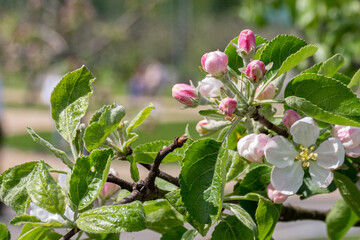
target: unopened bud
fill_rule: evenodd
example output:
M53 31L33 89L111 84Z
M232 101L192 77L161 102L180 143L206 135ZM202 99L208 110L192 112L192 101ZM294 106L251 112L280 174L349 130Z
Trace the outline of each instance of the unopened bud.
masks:
M114 194L116 193L119 188L120 187L116 184L108 182L105 182L104 186L100 193L100 197L103 199L105 199L109 198ZM109 169L109 174L111 174L115 176L118 176L117 172L112 168Z
M237 102L236 100L229 97L223 99L219 105L219 109L226 115L231 117L237 106Z
M222 82L219 80L213 77L207 77L198 83L200 84L198 85L199 91L203 96L208 97L216 97L220 96L221 90L224 86Z
M267 135L263 134L256 134L255 133L247 135L239 140L237 144L237 149L240 155L249 161L254 162L262 162L264 157L264 150L266 145L268 141L268 139Z
M187 106L189 106L191 107L196 105L196 100L198 97L198 96L194 87L187 84L181 84L183 83L179 84L175 84L172 89L172 96L181 103Z
M199 121L196 126L196 130L200 135L201 136L208 135L212 134L225 127L226 126L230 125L232 123L229 121L218 121L210 119L205 119L200 121Z
M285 111L284 116L282 119L283 124L289 129L290 129L293 124L297 121L301 119L301 116L295 111L290 109Z
M288 195L283 194L279 192L273 187L271 183L270 183L267 188L267 194L270 200L271 200L276 204L280 204L286 201L288 197Z
M258 82L264 77L265 71L265 65L262 61L258 60L252 60L247 66L245 71L245 75L249 78L254 82Z
M335 125L333 135L338 138L339 138L343 145L344 146L346 155L353 158L357 158L360 157L360 129L359 127L347 126Z
M247 29L240 32L238 40L238 50L237 50L239 54L242 58L250 59L254 57L256 50L256 39L254 34L251 30Z
M275 96L277 90L275 86L271 81L259 95L258 96L257 94L260 90L262 88L263 84L260 85L256 90L256 94L257 96L256 99L261 100L269 99L273 99Z
M201 61L201 63L204 70L210 74L214 76L222 76L227 71L228 59L227 55L224 53L220 51L216 51L212 52L206 53L202 56Z

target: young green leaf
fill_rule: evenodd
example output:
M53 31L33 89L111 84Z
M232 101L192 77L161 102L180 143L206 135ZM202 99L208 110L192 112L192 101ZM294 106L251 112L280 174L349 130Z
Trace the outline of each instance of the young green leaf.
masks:
M338 240L343 239L343 238L347 232L359 219L359 218L351 209L346 203L343 199L339 199L334 205L330 212L328 214L326 218L327 232L330 240Z
M353 76L349 84L348 85L349 88L355 93L359 90L360 84L360 68Z
M336 72L332 77L333 78L340 81L344 84L348 86L349 89L348 83L349 84L351 82L351 78L341 73Z
M271 70L276 70L280 68L288 57L293 54L299 51L303 47L307 45L305 41L297 37L289 35L279 35L266 44L260 56L260 60L266 65L273 62L273 66ZM291 57L292 60L289 60L289 63L285 63L283 70L284 72L289 66L293 66L290 62L297 60L297 57ZM300 59L301 54L298 55L299 59Z
M73 162L69 160L69 159L66 154L66 153L61 150L56 148L50 143L44 139L42 138L37 134L35 132L31 127L27 127L27 130L30 135L35 142L40 144L46 148L50 151L57 157L62 160L62 162L72 169L73 165Z
M33 172L33 177L32 175L33 180L29 183L27 187L28 193L31 198L32 202L51 213L56 213L61 215L64 214L65 208L65 197L62 192L61 187L57 184L49 173L48 168L42 159L37 165L36 169Z
M285 90L285 101L290 107L303 112L309 116L328 123L353 126L360 126L360 101L354 93L341 82L325 76L313 74L302 74L293 78L288 84Z
M227 164L226 173L227 171L226 177L226 181L228 182L235 179L245 168L246 164L244 159L241 157L237 151L229 150L228 149L229 156L229 160Z
M289 71L291 69L296 66L301 62L307 58L315 54L318 48L317 46L313 45L307 45L303 47L296 52L292 54L288 57L286 59L282 64L278 71L277 76L279 76L284 73Z
M342 67L344 63L344 59L342 55L339 54L335 54L324 62L323 63L318 72L318 74L324 75L328 77L333 77L336 72Z
M78 207L79 210L85 209L88 206L95 200L101 191L105 183L107 178L113 152L111 149L107 149L103 150L94 150L89 156L77 158L73 171L70 177L69 186L69 196L73 204Z
M104 142L108 135L114 131L118 126L125 115L125 108L114 103L113 105L108 105L103 112L96 121L92 122L85 130L84 139L85 144L88 151L91 151L99 147Z
M45 239L48 234L54 230L44 227L38 227L30 230L25 233L17 238L17 240L41 240Z
M258 238L266 240L269 239L271 240L273 232L280 216L281 210L282 205L272 203L272 202L262 197L259 197L259 202L256 211L255 215L258 226Z
M251 192L261 193L265 193L266 189L270 182L272 168L266 165L258 165L250 170L244 177L242 181L240 183L240 190L239 194L244 195Z
M11 240L11 235L7 228L7 227L4 223L0 223L0 240Z
M7 170L0 175L0 198L2 202L14 209L17 214L24 214L27 208L30 201L30 197L29 197L27 189L27 185L31 183L33 179L33 175L32 174L38 163L39 162L26 162L28 163L21 164Z
M60 222L53 220L47 221L49 222L41 222L38 218L34 216L30 216L25 214L26 215L17 216L13 218L10 222L10 224L18 226L21 225L27 224L34 227L41 227L60 228L67 227L67 226Z
M211 238L213 240L231 240L246 239L246 240L250 239L254 239L253 232L248 228L235 216L229 216L224 219L219 222L219 223L215 228Z
M143 205L146 216L146 224L147 228L152 230L163 234L172 228L177 226L181 226L184 224L182 215L176 211L170 204L167 200L163 199L158 199L151 201L146 201Z
M181 194L182 198L187 210L194 219L200 223L208 224L213 223L216 221L221 211L224 186L226 178L227 146L227 141L224 142L223 146L218 142L212 139L202 139L191 144L185 154L180 176Z
M248 212L240 206L236 204L228 204L229 209L233 212L236 217L242 222L242 224L252 231L254 236L258 235L257 234L257 228L256 224Z
M196 236L198 234L196 230L192 229L191 230L187 230L182 236L180 240L193 240Z
M160 240L181 240L181 238L183 235L187 230L185 227L181 226L177 226L170 229L163 234Z
M129 133L134 129L142 124L147 118L152 110L153 109L155 108L153 104L151 102L148 107L145 108L137 114L137 116L130 122L128 128L127 126L126 132Z
M304 200L305 199L312 196L319 194L323 194L330 193L336 190L336 185L332 182L328 187L324 188L320 188L314 184L312 180L311 179L310 175L307 171L304 176L303 183L299 190L298 190L297 194L300 195L300 199Z
M347 204L358 217L360 217L360 201L359 203L360 196L360 192L356 186L349 178L342 174L335 171L334 174L334 181L340 192L343 198Z
M91 238L86 240L119 240L120 238L120 233L113 233L105 234L101 234L85 233Z
M129 204L107 206L87 211L81 214L80 215L76 222L78 227L82 230L86 232L95 233L108 233L129 232L133 232L142 230L146 228L144 208L140 202L136 201Z
M92 85L94 79L88 69L84 65L81 68L65 75L59 83L54 89L51 95L51 109L52 117L56 124L56 128L64 139L71 143L75 135L75 131L86 111L89 103L89 97L93 94Z
M318 63L307 69L301 72L301 74L310 73L318 73L318 72L322 66L324 64L321 62L319 63Z
M128 156L127 158L130 164L130 172L132 180L135 182L139 181L140 179L139 171L135 160L133 156Z

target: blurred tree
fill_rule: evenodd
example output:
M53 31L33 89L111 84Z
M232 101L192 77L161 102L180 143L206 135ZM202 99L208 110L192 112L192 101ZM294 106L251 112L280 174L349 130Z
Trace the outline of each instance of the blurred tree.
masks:
M345 57L345 64L342 70L349 74L354 73L360 66L360 20L360 1L356 0L260 0L256 1L248 0L242 0L240 4L239 13L239 17L248 22L254 23L260 26L282 25L294 27L309 41L313 43L319 43L319 50L316 56L322 61L335 53L342 53Z

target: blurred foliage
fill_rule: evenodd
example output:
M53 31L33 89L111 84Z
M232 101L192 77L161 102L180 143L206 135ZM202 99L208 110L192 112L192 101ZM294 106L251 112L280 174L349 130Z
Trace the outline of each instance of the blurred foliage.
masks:
M39 76L51 73L57 74L66 72L86 64L98 78L97 83L113 92L123 93L129 90L128 81L139 71L153 62L160 62L177 74L172 75L170 81L186 81L203 76L196 66L200 65L200 58L204 52L215 50L219 46L226 46L229 39L233 38L242 29L234 7L239 3L235 0L226 0L226 5L220 0L150 0L113 0L109 1L97 0L0 0L0 53L1 74L7 86L23 86L26 82L26 87L30 90L26 102L32 102L36 99L43 80Z
M256 1L248 0L242 0L240 6L239 17L248 22L255 23L259 26L266 27L284 25L290 27L295 27L301 36L306 38L309 42L319 44L319 50L317 56L321 62L336 53L342 53L345 57L345 64L342 70L346 73L352 75L360 66L360 20L360 1L356 0L260 0Z

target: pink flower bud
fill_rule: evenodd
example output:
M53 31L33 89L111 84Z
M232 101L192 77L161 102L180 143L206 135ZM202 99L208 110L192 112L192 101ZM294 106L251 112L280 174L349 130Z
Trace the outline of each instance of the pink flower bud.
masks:
M345 149L350 149L358 147L360 144L360 129L359 127L347 126L335 125L334 130L334 136L340 139Z
M257 134L253 133L246 136L240 139L237 144L237 148L240 155L248 160L252 162L262 162L264 155L264 150L266 145L268 141L268 139L267 135L263 134Z
M267 194L270 200L271 200L276 204L280 204L286 201L288 197L288 195L283 194L279 192L273 187L271 183L270 183L267 188Z
M193 106L196 104L196 100L198 97L196 91L196 90L194 87L187 84L175 84L172 89L172 96L181 103L187 106Z
M274 84L272 82L268 84L262 92L258 95L256 99L261 100L269 99L273 99L275 97L276 91L277 90ZM256 90L256 95L259 92L263 85L262 83Z
M110 197L114 194L116 193L116 192L119 188L120 187L116 184L108 182L105 182L104 186L100 193L100 197L104 199L106 199ZM109 169L109 174L111 174L115 176L118 176L117 172L112 168Z
M247 29L240 32L238 40L238 51L242 57L248 58L252 58L255 54L256 48L256 41L254 33L250 30Z
M219 130L231 124L231 122L229 121L218 121L210 119L206 119L199 121L196 126L196 131L202 136L206 134L210 134L214 133Z
M290 109L285 111L284 116L282 119L282 121L285 127L286 126L289 130L290 128L293 124L295 122L301 119L301 116L295 111Z
M208 120L202 120L198 122L196 126L196 131L201 135L203 135L211 131L205 127L208 126L210 124Z
M223 99L219 105L219 109L226 115L231 117L237 106L237 102L236 100L229 97Z
M247 66L245 71L245 75L251 79L252 81L256 82L260 81L263 77L265 73L265 65L262 61L258 60L252 60Z
M213 77L206 77L206 78L199 82L199 91L203 96L208 97L216 97L220 96L221 89L224 87L223 83L217 79Z
M201 63L204 70L210 74L214 76L220 76L224 74L226 72L228 63L228 58L226 54L220 51L215 51L213 52L206 53L202 56L201 61Z

